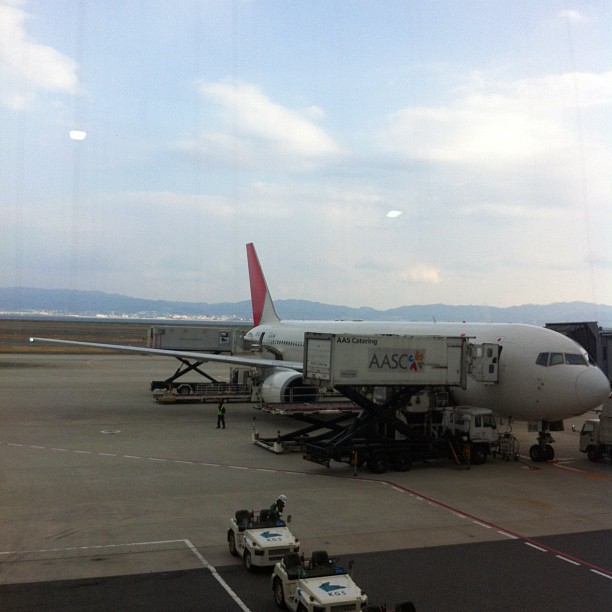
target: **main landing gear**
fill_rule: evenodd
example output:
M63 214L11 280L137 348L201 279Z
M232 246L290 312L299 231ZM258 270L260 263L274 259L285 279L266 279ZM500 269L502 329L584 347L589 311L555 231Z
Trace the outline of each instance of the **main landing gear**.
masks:
M537 443L531 446L529 452L531 460L535 462L553 461L555 455L554 450L551 444L555 441L549 431L541 430L538 436Z

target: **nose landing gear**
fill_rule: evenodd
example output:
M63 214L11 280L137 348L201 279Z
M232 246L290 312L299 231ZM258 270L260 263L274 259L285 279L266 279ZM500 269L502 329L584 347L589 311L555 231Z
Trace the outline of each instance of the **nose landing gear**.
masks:
M529 452L531 460L537 462L552 461L555 455L554 450L551 444L555 441L549 431L541 430L538 436L537 443L531 446Z

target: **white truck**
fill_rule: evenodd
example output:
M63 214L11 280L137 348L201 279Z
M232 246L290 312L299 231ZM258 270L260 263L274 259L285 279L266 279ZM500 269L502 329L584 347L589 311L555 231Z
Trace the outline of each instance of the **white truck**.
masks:
M499 436L495 416L491 410L484 408L465 406L443 408L443 422L445 430L454 437L469 463L476 465L483 464L489 454L496 455L499 451ZM451 445L451 454L453 448Z
M258 511L238 510L231 519L227 534L227 539L230 553L234 556L241 557L246 568L251 572L257 567L271 566L281 560L286 553L297 553L299 549L299 540L292 534L286 524L291 521L291 516L287 516L287 521L270 517L268 508Z
M612 396L604 401L601 414L599 415L599 419L587 419L583 425L580 434L580 451L585 453L590 461L598 461L606 458L612 465Z
M275 565L271 579L275 602L279 608L302 612L359 612L366 606L368 599L366 594L358 587L344 568L338 565L338 559L329 557L326 551L313 551L310 560L305 560L296 553L285 554L282 560Z

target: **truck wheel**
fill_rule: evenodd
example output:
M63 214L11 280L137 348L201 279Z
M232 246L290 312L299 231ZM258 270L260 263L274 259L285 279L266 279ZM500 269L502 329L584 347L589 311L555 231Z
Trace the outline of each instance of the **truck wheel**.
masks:
M282 582L279 578L275 578L273 586L275 603L281 609L285 610L287 607L285 602Z
M228 535L228 541L229 549L230 553L234 556L238 556L238 552L236 547L235 536L234 532L230 531Z
M252 563L251 553L247 550L244 551L244 556L243 558L244 564L247 570L252 572L256 570Z
M370 471L375 474L380 474L384 473L388 470L389 464L384 456L375 456L367 460L367 464Z
M598 456L596 448L593 446L589 446L587 449L586 453L588 458L590 462L595 462L598 460Z
M483 445L477 444L472 447L471 453L471 463L474 465L481 465L485 463L487 458L487 454L486 449Z
M393 459L393 470L400 472L404 472L410 470L412 463L412 458L409 452L405 451L394 454Z

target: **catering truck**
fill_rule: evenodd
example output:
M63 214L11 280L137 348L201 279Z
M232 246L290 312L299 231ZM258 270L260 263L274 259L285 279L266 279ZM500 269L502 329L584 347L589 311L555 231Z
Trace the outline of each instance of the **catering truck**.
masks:
M604 401L601 412L598 419L587 419L583 425L580 434L580 451L585 453L590 461L608 460L612 465L612 396Z
M497 384L499 348L497 344L474 344L468 337L370 335L305 333L304 381L310 384L325 384L334 388L363 409L350 425L333 437L323 440L304 441L304 458L329 467L332 460L360 467L365 464L372 473L382 473L391 468L399 472L410 469L412 462L449 458L458 464L483 464L489 455L518 455L518 445L511 433L499 434L494 414L489 408L470 406L451 406L449 388L456 386L465 388L467 374L490 385Z

